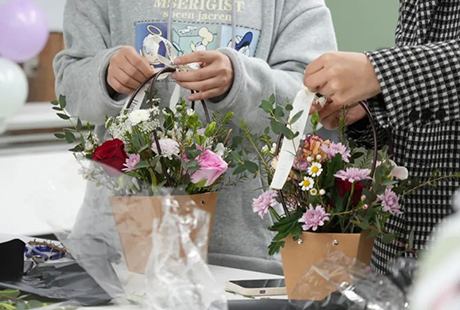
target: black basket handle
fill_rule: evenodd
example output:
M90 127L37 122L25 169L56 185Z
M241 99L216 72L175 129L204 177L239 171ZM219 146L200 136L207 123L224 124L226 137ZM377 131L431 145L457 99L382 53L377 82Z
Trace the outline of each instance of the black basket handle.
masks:
M359 101L359 105L364 109L366 113L372 128L373 144L373 161L371 169L371 176L374 176L377 165L378 159L378 140L377 127L373 116L368 106L367 100ZM393 143L392 138L390 132L386 129L387 138L389 142L389 157L392 158L393 156ZM280 199L281 203L286 214L290 214L286 204L284 195L282 190L279 191ZM281 147L281 143L283 139L283 134L279 134L277 141L276 146L275 156L279 155Z
M135 98L144 87L146 85L150 82L150 87L148 97L148 101L153 101L154 97L155 86L159 78L162 74L175 72L176 70L175 68L165 67L158 72L153 75L145 80L131 96L126 107L130 108ZM202 105L207 123L211 123L210 115L206 104L204 100L201 100ZM191 101L191 108L195 111L195 101ZM192 95L196 91L191 90Z
M150 86L147 101L150 102L154 100L155 85L161 75L167 73L172 73L176 71L176 68L165 67L156 73L145 80L135 91L131 96L126 106L129 109L132 105L136 97L143 88L150 82ZM167 182L168 186L173 186L172 179L167 171L167 167L163 157L162 156L162 152L159 141L156 129L153 133L154 139L155 144L157 148L158 154L160 157L160 163ZM207 123L211 123L209 112L206 104L204 100L201 100L202 105ZM196 102L192 101L191 106L192 109L195 110L195 103ZM196 93L192 89L191 93Z

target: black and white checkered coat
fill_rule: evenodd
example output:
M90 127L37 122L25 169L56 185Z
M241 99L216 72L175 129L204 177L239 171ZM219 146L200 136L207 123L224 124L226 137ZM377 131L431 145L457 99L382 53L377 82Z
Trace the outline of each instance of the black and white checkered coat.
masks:
M460 172L460 0L400 0L400 15L396 35L396 47L380 51L367 53L374 67L382 89L380 100L370 100L370 107L380 126L391 130L394 143L396 163L408 167L411 177L427 179L433 171L438 170L443 174ZM426 188L404 199L403 215L391 218L387 228L400 234L400 242L407 243L411 231L415 231L414 250L424 250L435 225L452 212L450 207L453 193L460 185L459 180L450 180L439 183L438 189ZM404 249L395 243L387 245L377 241L374 250L372 262L373 267L380 272L387 272L390 261ZM370 141L368 126L363 133L351 128L351 135Z

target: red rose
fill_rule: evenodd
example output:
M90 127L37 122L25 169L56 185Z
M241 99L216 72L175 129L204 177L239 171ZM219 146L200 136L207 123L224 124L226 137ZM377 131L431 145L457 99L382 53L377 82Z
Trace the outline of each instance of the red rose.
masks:
M114 139L105 142L100 146L96 149L93 155L93 160L100 163L113 168L117 171L115 171L112 169L105 169L107 173L111 176L116 176L121 172L128 157L124 149L124 142L118 139Z
M347 193L351 192L352 183L348 182L350 181L345 181L341 179L336 178L336 183L340 197L342 197ZM363 183L359 182L355 182L354 191L352 199L352 205L355 206L358 204L361 198L363 190L366 186Z

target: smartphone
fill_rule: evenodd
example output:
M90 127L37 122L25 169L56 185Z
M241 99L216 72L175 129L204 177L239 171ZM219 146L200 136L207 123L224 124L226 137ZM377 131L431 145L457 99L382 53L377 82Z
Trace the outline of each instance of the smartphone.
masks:
M259 280L232 280L227 283L227 291L233 292L241 295L250 296L268 296L285 295L287 294L286 287L284 279L263 279Z

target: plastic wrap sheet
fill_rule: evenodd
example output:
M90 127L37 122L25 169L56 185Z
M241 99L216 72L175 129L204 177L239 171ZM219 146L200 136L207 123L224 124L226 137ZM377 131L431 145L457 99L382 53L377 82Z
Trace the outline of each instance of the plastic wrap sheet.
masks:
M150 190L145 191L146 195L129 196L129 191L124 193L119 191L115 195L113 189L101 187L89 182L83 205L71 232L64 230L68 225L67 219L59 217L59 208L65 207L65 195L66 189L61 187L58 181L50 180L52 193L39 193L35 202L49 205L48 212L42 214L53 228L57 237L76 261L112 299L112 302L122 304L134 304L147 309L163 310L170 309L181 310L208 309L223 310L227 308L224 288L217 285L212 276L206 262L210 218L208 213L198 208L193 200L176 189L172 190L162 189L153 196ZM151 189L150 185L143 185L124 177L123 182L130 182L137 188ZM113 188L119 185L119 181L113 184Z
M397 261L393 273L389 276L377 274L367 266L351 258L340 252L334 252L325 260L312 266L303 276L294 290L293 297L290 302L295 309L310 310L399 310L409 309L406 297L407 289L411 284L413 273L416 265L414 261L406 260ZM305 296L312 296L310 300L305 300Z

